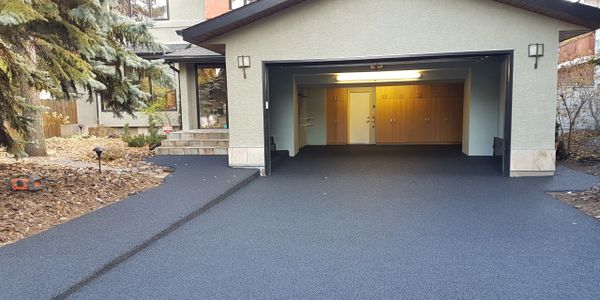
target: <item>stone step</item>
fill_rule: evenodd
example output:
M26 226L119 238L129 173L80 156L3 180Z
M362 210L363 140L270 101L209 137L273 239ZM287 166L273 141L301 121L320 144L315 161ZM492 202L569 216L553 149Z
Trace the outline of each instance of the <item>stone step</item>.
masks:
M201 131L186 131L169 133L167 136L167 140L195 140L218 139L229 139L229 130L203 130Z
M161 146L168 147L229 147L229 139L213 139L191 140L168 140L162 141Z
M161 156L176 155L194 155L209 156L228 155L228 147L168 147L162 146L156 149L156 154Z

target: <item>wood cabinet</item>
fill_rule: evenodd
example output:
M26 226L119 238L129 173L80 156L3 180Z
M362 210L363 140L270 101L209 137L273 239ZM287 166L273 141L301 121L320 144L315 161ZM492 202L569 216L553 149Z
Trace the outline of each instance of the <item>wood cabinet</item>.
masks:
M462 139L462 122L463 84L437 83L435 84L403 85L399 86L381 86L376 88L376 140L378 144L447 144L460 143Z
M348 88L328 88L326 92L327 138L327 144L332 145L344 145L348 143Z

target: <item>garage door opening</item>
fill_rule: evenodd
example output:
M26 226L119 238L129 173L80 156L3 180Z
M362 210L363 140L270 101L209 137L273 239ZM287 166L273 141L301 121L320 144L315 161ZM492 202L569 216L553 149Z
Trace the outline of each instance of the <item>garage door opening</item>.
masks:
M508 52L451 54L432 57L417 57L355 60L328 62L271 62L265 64L265 156L267 163L266 170L269 175L271 159L274 154L294 157L309 147L424 147L443 150L453 149L470 157L497 157L499 171L508 176L509 172L510 118L512 89L511 75L512 53Z

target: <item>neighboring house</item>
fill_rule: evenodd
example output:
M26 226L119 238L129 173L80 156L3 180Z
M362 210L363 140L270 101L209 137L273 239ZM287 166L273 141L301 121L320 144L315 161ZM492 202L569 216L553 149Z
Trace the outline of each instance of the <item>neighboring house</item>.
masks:
M501 156L503 174L513 176L553 175L555 168L554 124L559 42L600 28L600 9L561 0L469 0L443 1L423 0L261 0L183 30L183 40L205 49L191 48L190 64L180 66L181 93L183 129L194 129L209 124L229 129L229 166L259 168L269 174L272 149L285 150L293 157L306 145L393 144L461 144L463 153L469 156ZM188 74L197 71L199 85L210 82L210 87L220 86L226 68L226 100L215 96L203 103L205 94L215 91L199 89L199 109L192 96L196 85ZM204 51L214 51L224 56L224 65L211 60L193 59L212 52ZM195 138L193 130L169 136L174 140ZM226 102L227 111L215 110L215 98ZM530 52L532 43L544 48L546 53ZM175 154L188 153L190 143L187 149L165 152Z
M578 105L580 97L593 97L598 100L583 106L580 116L575 126L575 129L600 129L600 127L596 119L600 117L600 94L596 94L600 91L600 67L589 63L595 57L600 57L600 30L581 35L567 40L560 43L559 54L559 87L563 86L577 86L574 93L572 97L567 97L570 101L567 105ZM563 130L568 130L568 117L565 112L561 98L558 103L559 107L558 122L563 126ZM600 8L600 0L582 0L580 3L595 7ZM593 111L596 117L594 119Z

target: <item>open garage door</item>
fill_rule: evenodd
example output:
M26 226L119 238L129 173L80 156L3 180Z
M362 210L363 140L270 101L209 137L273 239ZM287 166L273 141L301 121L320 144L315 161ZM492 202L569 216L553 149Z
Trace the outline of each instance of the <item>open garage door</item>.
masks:
M498 168L505 176L509 176L510 162L510 139L512 96L512 51L496 52L464 53L417 57L398 57L334 61L269 62L264 64L265 124L265 144L266 172L270 175L272 154L276 153L280 155L295 156L305 146L371 145L383 147L391 145L460 145L455 148L469 156L484 156L495 157L499 161Z

